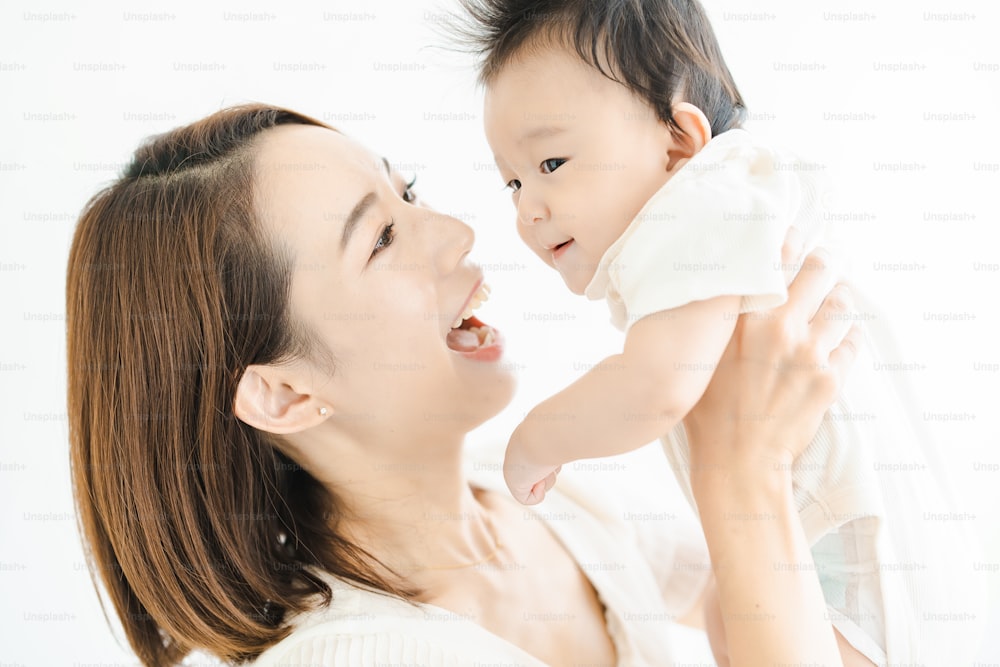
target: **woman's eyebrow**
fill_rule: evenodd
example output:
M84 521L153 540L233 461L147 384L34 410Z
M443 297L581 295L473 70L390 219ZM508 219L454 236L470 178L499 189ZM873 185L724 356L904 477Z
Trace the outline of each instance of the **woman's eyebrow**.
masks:
M370 192L363 197L354 207L348 216L345 223L342 234L341 243L342 250L345 250L355 229L367 211L376 202L377 198L375 192Z
M377 196L374 192L370 192L363 197L355 206L347 217L342 234L341 243L342 250L345 250L355 229L367 211L377 200ZM384 168L387 175L391 178L391 167L389 162L386 157L381 157L381 163Z

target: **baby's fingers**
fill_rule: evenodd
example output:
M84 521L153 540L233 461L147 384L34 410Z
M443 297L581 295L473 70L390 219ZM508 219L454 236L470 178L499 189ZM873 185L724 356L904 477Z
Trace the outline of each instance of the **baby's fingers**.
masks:
M527 499L522 503L528 505L533 505L541 502L544 498L547 491L551 489L555 485L558 472L562 469L560 465L555 471L547 475L545 479L533 485L530 493Z
M534 505L540 503L544 498L547 490L551 489L555 482L554 475L550 475L545 479L533 485L529 494L526 499L522 501L522 504L529 505Z
M529 480L523 471L518 470L512 466L507 466L504 471L505 480L512 497L519 502L523 504L529 504L531 497L537 485Z

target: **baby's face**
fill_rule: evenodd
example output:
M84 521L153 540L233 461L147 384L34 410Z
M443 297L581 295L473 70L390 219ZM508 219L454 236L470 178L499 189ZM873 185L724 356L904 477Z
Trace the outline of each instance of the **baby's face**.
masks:
M522 55L502 70L486 91L484 117L486 134L502 177L511 190L517 213L517 228L521 239L545 262L557 270L572 293L582 294L595 273L600 258L634 218L646 202L668 179L670 132L647 103L568 52L556 47Z

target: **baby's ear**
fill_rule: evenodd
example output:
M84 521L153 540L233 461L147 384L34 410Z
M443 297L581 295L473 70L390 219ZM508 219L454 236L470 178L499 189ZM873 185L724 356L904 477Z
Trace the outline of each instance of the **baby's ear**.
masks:
M679 102L672 107L672 114L675 122L682 132L681 133L673 132L672 136L668 168L669 172L684 163L679 160L687 161L704 147L712 138L711 125L706 116L698 107L686 102Z

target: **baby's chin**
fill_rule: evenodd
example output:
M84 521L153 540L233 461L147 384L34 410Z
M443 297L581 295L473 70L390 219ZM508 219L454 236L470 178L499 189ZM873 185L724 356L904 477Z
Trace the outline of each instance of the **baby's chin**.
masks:
M567 269L561 269L552 261L550 252L536 253L543 262L551 269L559 274L567 289L575 295L581 296L585 294L586 288L593 278L596 270L578 271Z
M577 296L583 296L585 293L586 283L581 285L574 284L573 282L568 279L564 277L564 282L571 293Z
M587 287L593 278L594 272L590 271L576 271L568 272L559 271L561 277L565 285L574 295L581 296L585 295Z

